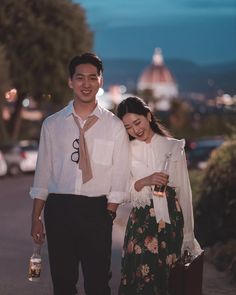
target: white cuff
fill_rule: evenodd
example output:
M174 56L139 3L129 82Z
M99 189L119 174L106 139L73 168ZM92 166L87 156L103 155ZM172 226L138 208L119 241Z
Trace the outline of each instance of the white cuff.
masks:
M131 188L131 201L134 207L140 208L141 207L150 206L151 202L152 191L151 187L146 186L142 188L139 192L135 190L134 185L136 181L133 181Z
M190 241L184 240L182 246L181 253L183 254L185 250L188 250L193 256L197 256L202 253L203 250L201 248L197 240L195 238Z
M48 190L46 189L31 187L30 189L30 193L29 193L32 199L36 199L34 198L40 199L46 201L46 200L48 196Z
M130 200L130 194L127 192L111 192L107 197L108 203L114 203L118 204L122 203L127 202Z

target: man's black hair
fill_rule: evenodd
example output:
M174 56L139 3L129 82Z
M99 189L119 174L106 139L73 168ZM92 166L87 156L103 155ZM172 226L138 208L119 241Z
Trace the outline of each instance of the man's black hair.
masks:
M103 65L101 59L96 55L92 53L88 52L87 52L80 55L73 57L69 64L69 72L70 78L72 78L75 72L76 66L80 65L81 64L90 64L94 65L97 69L98 76L99 74L100 76L103 72Z

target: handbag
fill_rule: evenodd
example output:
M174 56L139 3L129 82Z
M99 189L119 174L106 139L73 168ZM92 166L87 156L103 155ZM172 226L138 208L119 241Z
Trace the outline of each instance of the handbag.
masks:
M175 267L170 270L169 285L169 290L171 295L202 295L202 286L203 272L204 250L197 256L193 256L186 250L183 256L175 265Z

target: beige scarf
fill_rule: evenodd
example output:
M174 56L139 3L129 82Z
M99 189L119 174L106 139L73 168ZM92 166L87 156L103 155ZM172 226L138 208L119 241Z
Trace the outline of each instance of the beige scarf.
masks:
M85 132L95 124L98 119L99 118L95 115L89 116L84 125L82 129L81 127L78 119L73 113L73 117L78 127L80 132L79 143L80 158L79 161L79 167L82 171L82 177L83 183L85 183L92 179L93 176L88 152L87 147L86 141L84 135Z

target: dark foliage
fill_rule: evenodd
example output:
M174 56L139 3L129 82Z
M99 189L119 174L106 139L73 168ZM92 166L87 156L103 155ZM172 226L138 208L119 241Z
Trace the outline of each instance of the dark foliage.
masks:
M196 234L202 246L210 246L218 242L222 242L224 243L231 239L236 239L236 200L235 196L236 188L236 140L231 140L222 145L220 148L213 152L212 157L211 157L203 180L201 197L196 209L196 214L195 218L196 222Z
M69 0L23 0L19 1L11 0L2 0L0 12L0 44L4 45L6 56L9 62L10 78L12 82L12 86L18 90L18 101L16 105L15 113L13 114L10 129L14 139L19 132L19 115L21 108L23 98L27 95L31 95L40 102L44 99L50 98L50 101L56 105L62 105L70 99L70 92L67 86L67 79L68 75L67 66L72 57L85 51L91 50L93 36L87 24L84 10L78 5Z

